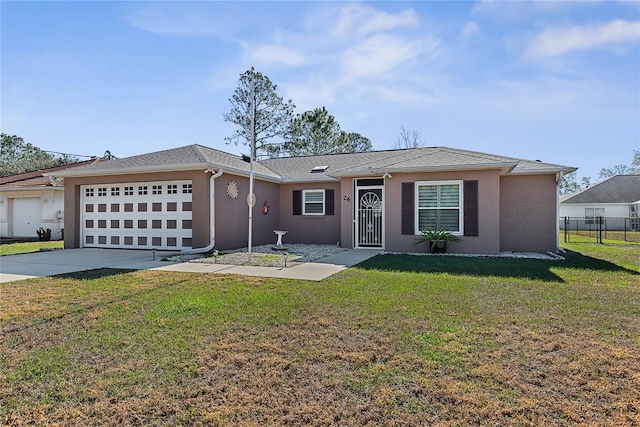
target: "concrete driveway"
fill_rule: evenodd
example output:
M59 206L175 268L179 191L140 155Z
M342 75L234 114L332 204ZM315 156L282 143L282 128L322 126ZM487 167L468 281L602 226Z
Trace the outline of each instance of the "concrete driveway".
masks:
M157 252L155 261L150 250L87 249L67 249L6 256L0 257L0 283L37 277L49 276L101 268L113 268L141 270L146 269L172 271L226 274L236 274L254 276L298 279L319 281L376 255L381 252L373 250L350 250L311 262L287 268L244 266L159 261L163 258L171 256L176 253L164 252Z
M164 252L157 252L155 262L151 251L138 250L92 249L66 249L5 256L0 257L0 283L36 277L48 276L102 268L149 269L168 265L168 263L159 260L172 254Z

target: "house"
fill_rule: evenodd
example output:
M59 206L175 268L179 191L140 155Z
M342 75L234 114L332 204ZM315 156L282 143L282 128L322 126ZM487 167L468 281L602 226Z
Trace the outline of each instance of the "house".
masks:
M0 178L0 237L34 238L38 237L37 232L38 228L51 229L53 239L61 239L64 202L64 191L62 183L50 178L46 174L59 172L70 168L94 163L96 159L82 162L59 166L46 169L18 174Z
M429 227L446 228L461 237L462 241L450 246L451 252L497 254L502 251L552 251L557 249L557 216L558 184L562 174L572 172L576 168L444 147L421 148L314 156L267 159L253 163L255 206L252 211L252 241L254 245L275 243L274 230L288 230L284 242L336 244L349 248L375 248L390 251L425 251L413 246L419 231ZM179 250L198 248L223 250L247 246L248 236L250 162L245 158L199 145L182 147L51 173L65 182L65 248L86 247Z
M576 218L584 218L584 225L588 227L593 224L598 217L615 218L628 218L633 226L629 228L638 229L640 213L640 175L617 175L582 190L560 197L560 219L567 217ZM617 227L621 229L625 227L625 221L611 220L607 228Z

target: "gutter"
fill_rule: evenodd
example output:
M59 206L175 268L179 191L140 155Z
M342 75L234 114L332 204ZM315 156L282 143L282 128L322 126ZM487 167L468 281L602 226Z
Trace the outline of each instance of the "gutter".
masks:
M215 179L219 177L223 174L224 170L220 167L217 173L214 173L214 169L208 168L203 172L207 173L211 172L210 181L210 210L209 214L210 220L210 243L206 247L187 250L181 252L181 254L200 254L208 252L212 250L215 246Z
M556 186L556 251L564 253L564 249L560 247L560 226L559 222L560 216L559 218L560 200L559 202L560 196L560 186L564 177L564 171L560 170L557 175Z
M45 176L49 176L67 178L77 178L91 176L101 176L122 175L137 174L154 173L172 171L184 171L197 170L207 165L207 163L197 163L193 164L169 165L159 165L140 167L126 167L114 169L93 169L73 170L73 168L58 172L53 172L42 174ZM277 177L266 175L259 173L254 173L255 177L267 181L278 183L282 182L282 177ZM230 167L226 167L226 172L236 175L248 177L250 172ZM209 164L210 168L215 167L211 164ZM221 168L223 166L215 166Z
M490 163L467 165L457 166L447 165L424 167L425 166L409 167L379 167L356 170L343 170L332 173L327 173L327 175L335 177L353 177L382 175L386 172L391 173L402 173L435 172L463 171L493 169L504 169L513 168L514 164L512 162L506 163L499 162L501 163Z

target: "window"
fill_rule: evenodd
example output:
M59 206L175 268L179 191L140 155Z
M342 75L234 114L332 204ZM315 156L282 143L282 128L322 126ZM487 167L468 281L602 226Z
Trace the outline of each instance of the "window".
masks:
M148 191L148 187L146 186L139 186L138 189L138 195L147 195Z
M127 196L133 196L134 192L134 190L132 186L125 186L124 189L124 195Z
M171 184L167 185L167 194L177 194L177 185L175 184Z
M605 216L605 212L604 208L585 208L585 224L597 224L596 219L600 217L604 217Z
M162 185L153 185L152 188L152 194L157 195L161 195L162 193Z
M325 215L324 208L325 190L303 190L303 215Z
M335 189L316 189L312 190L292 190L292 215L318 216L331 216L335 214Z
M94 195L94 189L92 188L86 188L85 191L85 196L88 197L93 197Z
M120 188L118 187L111 187L111 196L119 196L120 194Z
M432 229L443 230L458 234L462 234L462 226L463 222L462 215L463 210L462 205L462 181L436 181L432 182L416 182L416 220L416 232Z
M182 191L184 194L188 194L192 193L192 184L184 184L182 185L183 189Z
M107 188L105 187L102 187L98 188L98 196L101 197L106 196L107 194Z

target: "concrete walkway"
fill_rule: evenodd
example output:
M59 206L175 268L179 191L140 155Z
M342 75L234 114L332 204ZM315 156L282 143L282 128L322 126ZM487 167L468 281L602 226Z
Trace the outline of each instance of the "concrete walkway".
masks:
M236 274L252 276L283 278L320 281L330 276L362 262L382 252L381 251L356 249L351 249L340 253L317 260L314 262L309 262L286 268L276 267L265 267L243 266L220 264L192 263L187 262L152 268L152 270L229 274Z
M0 257L0 283L76 272L100 268L118 268L122 269L197 272L205 273L236 274L255 276L286 278L318 281L359 263L380 253L382 251L368 250L350 250L311 262L287 268L241 266L218 264L188 263L190 262L174 263L159 260L173 254L158 252L154 261L152 251L137 250L93 249L68 249L7 256Z

